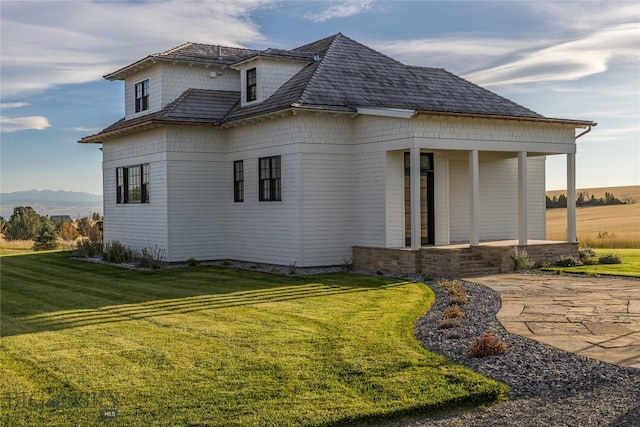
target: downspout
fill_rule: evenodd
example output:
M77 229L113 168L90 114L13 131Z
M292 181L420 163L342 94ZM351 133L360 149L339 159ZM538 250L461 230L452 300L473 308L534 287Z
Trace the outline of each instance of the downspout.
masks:
M575 135L575 140L576 140L581 137L585 135L591 131L592 130L592 126L596 126L597 124L598 123L593 123L593 125L588 125L588 127L587 129L576 136Z

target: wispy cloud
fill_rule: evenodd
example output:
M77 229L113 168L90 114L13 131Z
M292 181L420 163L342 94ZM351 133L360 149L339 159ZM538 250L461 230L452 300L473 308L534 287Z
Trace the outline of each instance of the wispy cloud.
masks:
M7 103L0 103L0 109L6 109L19 108L24 107L29 105L28 103L22 102L9 102Z
M372 0L344 0L340 1L331 1L329 7L320 12L310 12L305 14L305 18L314 22L324 22L331 19L338 18L343 18L353 16L368 10L372 5Z
M169 0L150 4L146 2L91 2L87 1L49 2L1 2L2 94L8 96L43 90L59 84L83 83L99 79L107 73L156 51L161 51L187 41L224 44L238 46L260 42L263 38L257 26L251 19L252 12L261 7L267 7L274 0L235 0L231 2L221 2ZM117 22L117 31L113 26Z
M43 116L29 116L25 117L11 118L4 116L0 116L0 128L2 133L7 133L28 130L43 130L51 126L49 123L47 118Z
M74 131L88 134L98 132L103 129L98 127L99 128L80 127L74 127L73 130Z
M640 46L640 27L636 24L623 24L595 32L577 40L567 41L526 54L522 58L497 66L467 75L467 78L481 85L490 86L507 85L548 81L576 80L591 75L607 71L611 62L615 60L633 61L638 62L638 50Z

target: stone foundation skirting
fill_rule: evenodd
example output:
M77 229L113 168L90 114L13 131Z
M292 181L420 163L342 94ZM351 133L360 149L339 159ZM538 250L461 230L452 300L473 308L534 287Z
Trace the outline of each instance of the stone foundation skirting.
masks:
M507 273L512 270L511 250L514 245L504 245L489 244L476 246L463 246L425 247L416 251L402 248L394 249L356 246L352 247L354 268L358 270L365 270L408 274L419 273L434 277L455 277ZM530 259L538 265L547 264L553 264L558 258L568 256L578 257L578 243L557 242L551 243L532 244L524 246L515 245L520 249L526 250Z

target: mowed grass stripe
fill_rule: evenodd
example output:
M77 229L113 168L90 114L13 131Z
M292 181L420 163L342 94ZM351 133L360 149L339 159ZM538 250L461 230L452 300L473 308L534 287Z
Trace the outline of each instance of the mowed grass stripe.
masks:
M109 391L118 395L118 426L177 425L261 426L326 425L364 419L380 420L399 413L491 401L504 397L507 388L424 350L411 333L415 320L433 303L433 293L422 284L386 278L346 274L293 277L211 267L198 267L146 272L132 271L78 261L62 253L2 258L2 353L0 368L0 387L6 392L29 391L40 397ZM68 408L26 407L3 408L0 423L11 425L94 425L100 422L97 406Z

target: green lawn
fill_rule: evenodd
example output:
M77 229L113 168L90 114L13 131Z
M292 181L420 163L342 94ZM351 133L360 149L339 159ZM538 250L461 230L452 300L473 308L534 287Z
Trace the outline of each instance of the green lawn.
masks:
M546 270L571 273L579 273L595 275L611 275L633 277L640 277L640 249L595 249L597 256L606 255L612 253L619 255L623 264L606 264L586 265L575 267L552 267L544 269Z
M117 420L103 421L115 425L142 426L214 425L247 426L329 425L367 419L380 420L410 411L429 411L505 398L507 387L425 351L411 334L414 322L433 303L434 294L423 284L346 273L301 277L284 276L206 266L142 272L74 260L66 252L1 257L1 318L0 387L2 391L0 425L101 425L100 410L117 409Z

